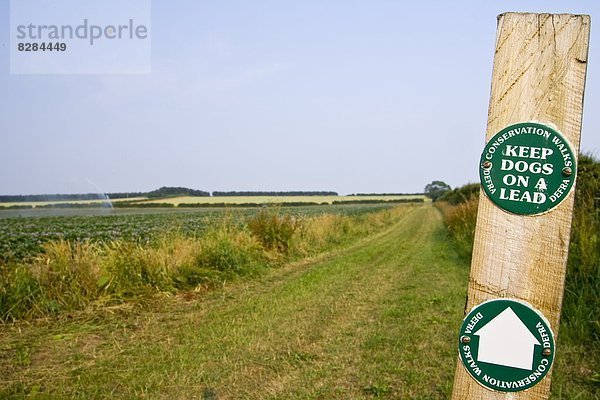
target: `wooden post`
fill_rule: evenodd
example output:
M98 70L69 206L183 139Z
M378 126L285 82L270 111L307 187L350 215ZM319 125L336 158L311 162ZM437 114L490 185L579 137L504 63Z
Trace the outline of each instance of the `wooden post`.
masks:
M507 126L524 121L539 121L554 124L571 143L576 154L579 148L589 38L590 20L588 15L513 13L499 15L486 140ZM523 216L507 213L491 202L481 191L468 291L466 311L487 300L499 298L514 298L526 301L543 313L557 335L563 294L574 198L574 191L551 212L534 216ZM550 374L538 384L525 391L512 393L491 391L478 384L468 373L459 360L456 370L452 399L456 400L483 399L548 399L550 387ZM560 347L556 356L560 358Z

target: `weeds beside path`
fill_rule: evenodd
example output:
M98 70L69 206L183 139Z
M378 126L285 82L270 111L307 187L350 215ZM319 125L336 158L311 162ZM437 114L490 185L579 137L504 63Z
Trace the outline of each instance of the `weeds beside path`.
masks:
M208 294L182 294L137 312L119 310L83 320L37 322L1 328L0 336L0 397L57 398L272 399L362 399L377 398L444 399L449 397L456 359L455 336L462 317L468 271L448 246L439 212L429 205L413 211L389 228L334 253L269 272L257 281L235 283Z

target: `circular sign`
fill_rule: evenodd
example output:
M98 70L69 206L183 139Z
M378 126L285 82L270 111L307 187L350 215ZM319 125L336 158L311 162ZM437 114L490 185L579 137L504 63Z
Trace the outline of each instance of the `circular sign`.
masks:
M498 299L485 302L473 308L464 320L460 330L459 341L459 353L462 363L468 372L478 383L491 390L507 392L513 392L525 390L539 383L547 374L553 363L555 346L553 334L548 322L540 312L525 302L511 299Z
M563 201L571 191L576 177L576 161L574 152L567 139L554 128L535 122L525 122L509 126L500 131L487 142L480 161L480 178L481 184L488 198L503 210L519 215L537 215L551 210Z

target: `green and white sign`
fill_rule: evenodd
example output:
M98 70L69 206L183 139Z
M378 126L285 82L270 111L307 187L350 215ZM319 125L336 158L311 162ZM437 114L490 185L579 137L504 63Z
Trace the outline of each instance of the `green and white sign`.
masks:
M535 215L549 211L562 202L570 193L576 178L576 161L574 152L567 139L554 128L535 122L526 122L508 126L489 139L481 156L480 167L480 181L485 193L497 206L511 213L523 215Z
M510 392L522 391L535 385L543 379L551 367L554 359L554 338L548 322L540 312L525 302L511 299L497 299L482 303L472 309L461 326L459 338L459 352L462 363L470 375L478 382L486 388L497 391Z

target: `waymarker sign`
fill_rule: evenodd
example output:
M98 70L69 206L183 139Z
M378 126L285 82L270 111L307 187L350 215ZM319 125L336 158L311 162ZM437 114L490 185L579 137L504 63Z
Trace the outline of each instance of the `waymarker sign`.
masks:
M535 385L546 376L554 360L554 336L548 322L541 313L525 302L509 299L496 299L482 303L474 308L466 317L461 327L459 341L459 353L462 363L470 375L483 386L491 390L510 392L522 391Z
M534 215L546 212L555 207L566 198L574 184L576 176L576 159L571 146L566 138L554 128L537 122L526 122L507 126L489 140L481 156L480 167L480 180L485 193L495 204L504 210L515 214Z

